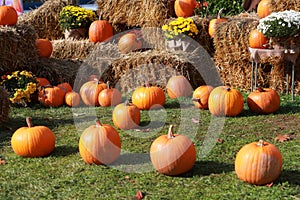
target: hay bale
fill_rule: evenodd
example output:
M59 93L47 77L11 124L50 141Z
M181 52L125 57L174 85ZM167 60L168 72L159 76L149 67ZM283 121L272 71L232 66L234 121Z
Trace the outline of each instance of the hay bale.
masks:
M39 38L47 38L52 40L62 38L63 34L62 30L59 24L59 15L63 7L72 4L76 4L77 0L47 0L39 7L38 8L31 11L20 16L18 20L18 24L28 24L33 26Z
M98 8L98 14L102 13L102 18L107 20L111 23L115 30L115 34L126 30L131 27L161 27L161 26L165 19L167 19L171 17L175 17L174 4L175 0L159 0L161 1L153 0L136 0L132 1L124 0L97 0Z
M3 74L7 72L11 72L17 70L21 70L25 69L30 70L30 63L34 62L37 58L37 52L35 46L35 42L37 38L34 30L32 26L28 25L19 25L13 26L0 26L0 47L1 51L0 58L1 62L0 63L0 74Z
M61 39L59 40L53 40L52 43L53 47L53 51L51 57L55 58L64 59L77 59L82 60L86 58L93 50L95 46L96 45L88 40L75 40L65 39Z
M273 12L278 12L288 10L294 10L300 12L300 1L298 0L272 0L271 3L271 7Z

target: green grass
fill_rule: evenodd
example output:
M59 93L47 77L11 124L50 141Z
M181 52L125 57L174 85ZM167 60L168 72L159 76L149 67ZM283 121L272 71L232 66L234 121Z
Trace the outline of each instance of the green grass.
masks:
M111 166L102 166L88 165L82 160L78 151L78 143L81 131L86 127L94 122L96 115L104 123L113 124L111 118L112 108L98 108L94 109L82 107L73 110L67 107L55 108L45 108L38 106L31 108L11 108L9 121L1 125L0 136L0 156L6 160L6 165L0 165L0 199L133 199L137 191L141 190L144 194L146 199L300 199L300 153L299 149L300 113L300 100L297 96L294 102L290 102L290 96L282 96L281 109L275 113L268 115L258 115L251 112L246 105L242 113L237 117L225 118L224 127L220 130L215 124L222 125L222 118L212 118L208 110L195 110L185 98L180 101L168 99L164 110L147 112L142 110L141 130L124 131L118 130L122 143L122 156ZM276 145L280 150L283 157L283 167L281 175L274 183L272 187L250 185L239 180L234 171L234 162L236 153L244 144L263 139ZM176 132L186 134L192 139L196 146L198 154L197 160L193 168L187 173L180 176L172 177L159 174L153 168L149 160L149 149L152 141L160 135L166 133L170 124L174 124ZM34 124L47 126L56 134L56 147L52 155L42 158L23 158L16 155L10 145L10 138L16 129L25 125L25 116L31 116ZM281 143L274 141L277 133L284 134L296 133L296 139ZM212 150L205 156L200 156L204 148L203 144L204 140L214 145ZM193 123L192 118L199 120L199 124ZM218 138L222 139L222 143L215 142ZM213 132L220 131L220 135ZM77 125L74 125L74 118Z

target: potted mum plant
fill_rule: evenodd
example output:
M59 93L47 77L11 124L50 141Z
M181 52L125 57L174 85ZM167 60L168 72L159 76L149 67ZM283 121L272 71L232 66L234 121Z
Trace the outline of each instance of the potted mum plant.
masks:
M87 37L87 35L88 29L91 23L97 19L94 11L89 9L79 7L79 6L68 5L68 6L63 7L63 8L60 13L59 20L60 25L65 34L65 38L69 38L78 39Z

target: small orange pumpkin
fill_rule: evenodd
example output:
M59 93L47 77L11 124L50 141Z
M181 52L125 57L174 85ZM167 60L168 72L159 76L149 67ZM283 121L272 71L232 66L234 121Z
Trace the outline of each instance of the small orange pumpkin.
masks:
M3 6L0 6L0 25L10 25L8 26L16 25L16 24L18 20L18 15L16 9L11 6L6 6L5 4L5 0L3 1Z
M121 37L118 42L118 47L121 53L125 54L135 50L141 49L143 45L142 38L139 38L136 34L132 33L127 33L122 36Z
M163 90L160 88L156 86L152 86L148 83L146 83L145 86L140 87L135 89L132 95L132 103L136 105L139 109L144 110L155 109L159 108L165 104L166 98Z
M249 37L249 46L252 48L258 48L263 49L267 48L268 40L268 38L267 37L263 35L264 34L260 32L256 29L254 29L250 32Z
M79 91L82 100L85 105L90 106L100 106L98 98L100 92L108 87L107 86L107 85L101 81L100 81L96 79L92 81L89 81L83 84L80 89L80 93Z
M281 172L282 166L282 156L280 152L277 147L270 143L261 140L258 142L254 142L247 144L240 149L236 156L235 163L235 171L239 179L240 179L251 184L260 185L264 185L272 182L278 178Z
M122 96L121 92L117 89L115 88L111 88L109 82L107 82L107 88L102 90L99 94L98 99L100 106L104 107L113 106L114 106L122 102Z
M38 81L40 86L43 86L50 85L50 81L49 83L48 79L39 77L38 76L37 81Z
M213 89L213 87L209 85L203 85L196 88L196 89L193 93L193 97L192 99L195 106L200 109L208 109L208 99L210 94Z
M24 157L40 157L49 155L54 149L55 147L55 136L54 134L48 127L44 126L33 126L32 123L31 118L27 116L26 120L27 124L28 127L22 127L16 130L12 136L11 141L11 145L13 149L14 152L18 155Z
M39 57L43 57L47 58L51 56L53 49L52 43L51 43L49 39L42 39L40 38L36 40L36 44L35 44L37 49L38 55Z
M45 106L56 107L58 107L64 104L65 91L58 87L54 86L48 86L46 87L42 87L42 88L39 92L38 100Z
M263 18L271 14L272 12L271 4L271 0L261 0L258 5L257 8L257 14L259 18Z
M111 24L106 20L102 20L100 15L98 20L92 22L89 28L89 33L88 31L89 39L90 41L95 43L100 42L102 42L108 39L113 36L113 28Z
M179 76L172 76L168 81L166 86L167 92L170 98L187 97L191 95L193 93L193 89L190 83L185 76L181 75L177 75Z
M185 173L190 170L193 166L196 160L196 151L195 147L193 143L189 138L182 134L174 134L172 129L174 125L170 125L169 130L167 135L162 135L155 139L151 145L150 150L150 158L152 163L154 167L158 172L163 174L172 176L181 174Z
M200 6L200 4L195 0L176 0L174 4L175 13L177 17L189 17L194 15L194 9Z
M67 82L61 83L56 86L64 90L65 90L66 94L68 92L72 92L73 90L72 86L68 83Z
M141 116L140 111L140 109L135 105L127 101L124 103L122 103L116 106L113 111L112 116L113 122L115 126L123 130L133 129L139 126Z
M221 86L214 88L211 92L208 101L208 107L211 114L215 116L235 116L241 113L243 109L244 105L244 100L242 94L237 90L236 89L225 86Z
M80 104L80 99L81 101L80 94L74 91L70 91L72 92L67 92L65 95L65 104L70 107L78 107Z
M280 108L280 97L278 93L274 90L270 88L263 88L259 87L256 91L251 92L248 96L247 100L247 104L250 110L251 110L254 112L264 114L268 114L272 113L276 111Z
M226 18L222 18L221 16L222 14L223 8L219 10L218 14L216 19L214 19L210 20L209 25L208 32L212 39L213 37L214 39L214 35L218 25L221 23L226 22L227 20Z
M82 158L86 163L90 164L103 165L101 164L107 165L113 162L120 156L121 148L121 142L120 137L117 131L111 126L107 124L101 124L97 118L96 124L89 127L85 129L80 137L79 144L79 152Z

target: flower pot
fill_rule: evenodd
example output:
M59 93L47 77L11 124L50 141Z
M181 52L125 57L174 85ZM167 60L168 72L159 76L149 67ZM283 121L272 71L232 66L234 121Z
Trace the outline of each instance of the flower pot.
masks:
M66 40L67 39L75 39L77 40L87 38L88 32L86 28L79 28L75 29L66 29L64 35Z

